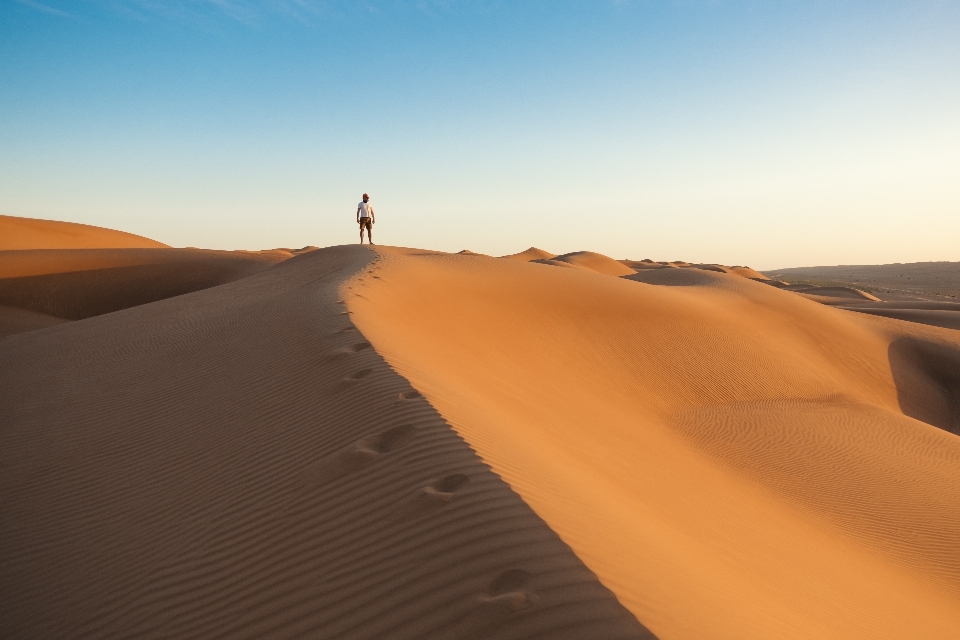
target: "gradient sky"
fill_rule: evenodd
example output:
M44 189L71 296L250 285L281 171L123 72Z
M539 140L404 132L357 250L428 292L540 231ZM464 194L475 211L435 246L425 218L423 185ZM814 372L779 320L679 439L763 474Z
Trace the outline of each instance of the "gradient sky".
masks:
M356 242L354 214L361 192L369 191L378 214L375 239L385 244L502 254L536 245L556 253L588 249L620 257L746 264L761 268L960 259L960 1L551 1L73 0L0 0L0 213L81 222L130 231L177 246L249 249Z

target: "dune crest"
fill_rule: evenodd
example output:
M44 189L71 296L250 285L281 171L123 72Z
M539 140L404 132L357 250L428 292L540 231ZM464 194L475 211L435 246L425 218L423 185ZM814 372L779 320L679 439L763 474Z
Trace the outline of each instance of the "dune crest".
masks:
M134 234L110 229L75 223L0 215L0 250L57 249L150 248L164 248L168 245Z
M548 260L536 260L540 262L562 266L571 266L607 275L620 276L632 274L636 271L620 262L602 254L586 251L579 251L557 256Z
M452 256L377 246L379 278L346 300L358 327L395 370L408 379L481 455L568 544L633 613L659 637L680 639L809 638L851 639L952 638L960 623L960 440L948 431L960 407L953 395L927 393L951 382L949 362L960 361L960 334L836 309L735 274L690 268L650 270L623 278L581 278L568 269L542 269L511 260L478 262ZM677 274L689 281L648 283L642 280ZM932 345L903 352L896 344Z
M553 259L556 255L540 249L535 247L531 247L528 249L519 253L502 256L502 258L529 262L530 261L547 259L545 260Z

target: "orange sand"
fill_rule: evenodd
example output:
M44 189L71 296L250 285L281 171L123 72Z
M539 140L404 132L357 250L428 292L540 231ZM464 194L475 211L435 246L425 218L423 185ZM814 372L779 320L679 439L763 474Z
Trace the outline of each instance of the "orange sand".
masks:
M0 215L0 250L98 248L158 248L168 246L162 243L129 233L82 224Z
M91 227L5 217L0 222L0 346L0 601L0 637L211 638L652 640L745 639L960 639L960 331L905 322L900 317L953 327L953 306L889 307L852 289L793 291L747 267L622 260L587 251L556 255L534 248L505 258L358 245L309 251L223 252L168 248L136 236Z
M377 277L356 277L348 303L358 327L401 376L406 377L569 545L636 616L662 639L742 638L960 638L960 438L946 430L960 431L960 333L833 309L749 279L709 270L665 269L619 278L582 269L558 269L535 263L378 247ZM635 281L640 278L662 278L658 285Z
M0 339L0 564L1 638L281 638L426 640L553 639L652 640L652 636L517 494L488 468L408 382L391 370L353 325L342 301L358 271L377 278L371 250L357 246L326 248L297 256L233 283Z

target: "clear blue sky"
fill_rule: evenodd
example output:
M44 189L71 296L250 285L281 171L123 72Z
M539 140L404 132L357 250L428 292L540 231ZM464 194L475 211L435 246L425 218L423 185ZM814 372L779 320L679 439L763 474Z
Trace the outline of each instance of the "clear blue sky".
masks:
M329 0L0 0L0 213L83 222L135 232L173 245L244 249L356 242L354 212L361 192L369 191L378 214L375 239L386 244L503 254L535 245L557 253L585 249L619 257L717 262L766 267L960 259L960 1L667 1Z

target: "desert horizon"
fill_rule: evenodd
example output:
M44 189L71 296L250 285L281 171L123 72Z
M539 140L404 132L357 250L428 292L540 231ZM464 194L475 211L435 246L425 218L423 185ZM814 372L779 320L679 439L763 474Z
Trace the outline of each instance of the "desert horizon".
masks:
M392 0L13 0L0 3L0 639L449 640L960 640L960 1L823 2Z
M891 293L841 280L791 283L786 270L765 274L740 266L611 258L588 250L558 256L537 247L500 257L365 244L237 252L174 248L114 229L0 216L0 369L2 553L5 637L584 638L951 638L960 625L960 303L899 289Z

